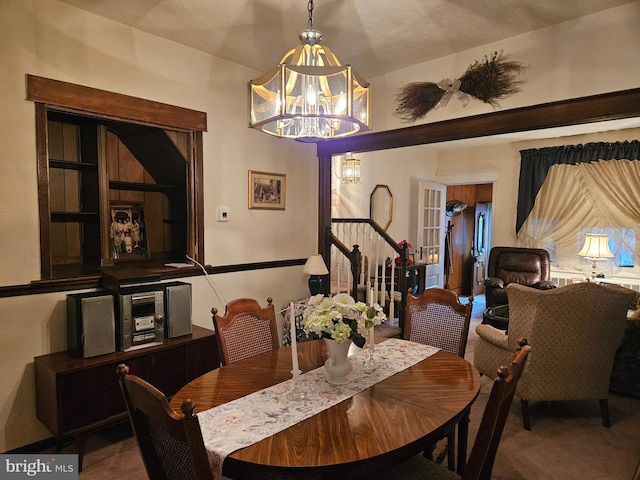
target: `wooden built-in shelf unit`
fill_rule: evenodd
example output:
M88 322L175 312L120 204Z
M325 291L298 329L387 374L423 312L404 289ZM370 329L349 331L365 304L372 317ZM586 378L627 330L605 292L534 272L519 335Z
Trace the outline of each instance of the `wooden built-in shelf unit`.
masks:
M59 81L27 75L27 99L35 102L39 200L41 233L41 281L73 281L83 277L100 276L106 271L121 270L144 272L161 270L166 262L185 262L187 255L196 260L203 258L202 134L206 129L206 113ZM114 205L131 205L143 212L144 248L119 253L114 246L112 209Z

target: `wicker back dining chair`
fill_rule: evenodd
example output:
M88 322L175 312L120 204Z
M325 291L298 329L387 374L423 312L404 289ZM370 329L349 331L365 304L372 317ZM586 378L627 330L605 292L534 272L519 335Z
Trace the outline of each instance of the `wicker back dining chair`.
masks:
M530 350L527 340L522 337L510 367L502 366L497 370L497 376L494 381L491 390L468 461L461 476L427 459L422 455L416 455L398 465L393 466L376 474L369 480L381 480L391 478L398 480L456 479L467 480L490 480L497 451L508 415L513 401L516 387L520 378Z
M212 309L213 320L218 348L219 357L223 365L233 363L255 355L279 348L280 344L277 333L276 315L271 296L269 298L267 307L262 308L256 300L247 298L236 299L227 304L224 316L219 316L217 307Z
M432 288L423 291L419 297L409 295L407 299L404 327L404 339L423 344L437 347L464 358L473 304L473 297L469 297L468 303L462 304L455 292L446 289ZM447 457L449 470L455 470L455 427L444 434L447 439L445 447L437 456L436 462L441 463ZM427 458L432 459L435 444L425 451Z
M464 358L473 304L473 297L469 297L468 303L462 304L455 292L445 289L434 288L425 290L419 297L408 295L405 314L404 333L404 339L440 348Z
M121 389L134 433L150 480L213 480L213 476L208 460L198 419L194 414L195 404L190 400L185 400L181 406L182 416L171 408L165 395L149 383L134 375L129 375L129 367L123 363L117 366L117 372Z

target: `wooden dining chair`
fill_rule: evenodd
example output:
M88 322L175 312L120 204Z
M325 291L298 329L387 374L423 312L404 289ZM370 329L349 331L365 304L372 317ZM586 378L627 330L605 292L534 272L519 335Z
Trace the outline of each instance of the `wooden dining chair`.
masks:
M420 296L409 295L407 299L404 328L403 339L443 349L464 358L468 337L469 327L473 304L473 297L469 297L468 303L462 304L455 292L445 289L433 288L424 290ZM447 457L450 471L455 469L455 427L443 435L448 439L446 445L436 458L436 462L441 463ZM426 458L433 459L434 446L425 451Z
M280 344L278 339L275 309L272 303L272 299L270 296L267 300L267 307L262 308L256 300L247 298L236 299L226 304L225 316L219 316L217 307L212 309L213 320L218 348L219 357L223 365L233 363L255 355L279 348Z
M422 455L416 455L402 463L380 471L369 480L385 480L391 478L395 480L457 479L466 480L486 480L490 479L497 451L505 424L512 404L517 384L520 378L530 350L527 340L523 338L519 341L520 346L515 355L510 367L502 366L497 370L497 376L494 381L489 396L469 458L461 476L429 460Z
M177 480L181 479L204 480L213 480L213 476L208 460L198 419L194 414L195 404L190 400L185 400L181 406L182 416L171 408L165 395L149 383L134 375L129 375L129 367L123 363L117 366L117 372L121 389L134 433L137 440L146 470L150 480Z
M439 288L425 289L420 296L409 295L406 303L404 330L403 339L440 348L464 358L473 304L473 297L469 297L468 303L462 304L454 291Z

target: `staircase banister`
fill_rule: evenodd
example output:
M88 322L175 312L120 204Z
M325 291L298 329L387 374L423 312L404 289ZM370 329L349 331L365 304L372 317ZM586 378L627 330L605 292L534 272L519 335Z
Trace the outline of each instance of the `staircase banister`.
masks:
M330 230L328 234L329 240L328 244L334 244L343 254L344 255L351 260L352 260L352 253L346 245L337 238L333 233Z
M372 223L372 220L368 218L333 218L331 219L332 223Z
M332 218L332 223L365 223L370 225L385 241L388 244L402 257L402 248L398 246L396 241L391 237L374 221L369 218ZM404 258L406 259L406 255Z
M358 277L357 272L360 271L362 260L362 256L358 245L353 245L353 249L351 252L342 241L336 237L330 229L328 229L327 234L328 241L327 245L334 244L339 251L347 258L348 258L351 266L352 278L352 291L356 293L358 284Z
M404 317L406 309L407 298L409 291L406 278L407 272L408 246L400 247L396 241L391 237L374 221L369 218L331 218L332 224L368 224L384 241L388 245L395 251L401 260L395 269L398 275L398 288L401 296L398 314L399 325L402 330L404 329ZM353 283L353 291L357 290L357 282L356 273L360 268L360 264L362 260L362 252L359 251L358 245L354 245L354 251L352 252L342 243L340 239L333 234L329 226L326 231L326 245L329 246L332 244L348 258L351 264ZM393 301L392 297L389 301Z

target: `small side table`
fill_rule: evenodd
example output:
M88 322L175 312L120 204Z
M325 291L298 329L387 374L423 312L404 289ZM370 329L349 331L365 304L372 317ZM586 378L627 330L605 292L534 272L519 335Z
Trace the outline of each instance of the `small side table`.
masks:
M505 331L508 329L509 317L509 306L510 305L506 304L487 308L485 311L484 310L482 324L488 324L494 327Z

